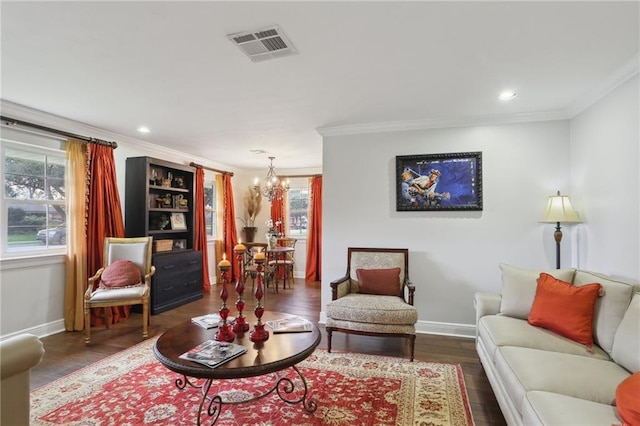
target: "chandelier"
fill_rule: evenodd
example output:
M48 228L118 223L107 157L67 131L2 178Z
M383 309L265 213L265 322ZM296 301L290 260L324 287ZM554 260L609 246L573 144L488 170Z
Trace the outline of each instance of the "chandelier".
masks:
M283 194L289 190L289 181L285 180L281 181L275 171L273 164L274 157L268 157L270 161L266 177L265 177L261 186L257 177L254 182L254 189L256 193L268 198L269 202L276 200L281 199Z

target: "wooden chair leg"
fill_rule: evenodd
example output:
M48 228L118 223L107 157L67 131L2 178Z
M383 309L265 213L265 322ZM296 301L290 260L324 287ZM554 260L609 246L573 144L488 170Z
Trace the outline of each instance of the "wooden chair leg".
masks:
M148 329L150 320L149 313L149 302L148 300L143 302L143 338L147 338L148 336Z
M89 306L85 304L84 309L84 317L85 339L85 344L91 343L90 342L90 333L91 329L90 312L90 308Z
M326 329L327 337L327 346L328 348L327 350L330 354L332 347L332 332L333 330L329 328Z
M409 337L410 349L410 361L413 362L414 360L414 355L415 343L416 335L414 334Z
M110 318L111 308L109 307L104 307L104 317L106 328L109 329L110 327Z

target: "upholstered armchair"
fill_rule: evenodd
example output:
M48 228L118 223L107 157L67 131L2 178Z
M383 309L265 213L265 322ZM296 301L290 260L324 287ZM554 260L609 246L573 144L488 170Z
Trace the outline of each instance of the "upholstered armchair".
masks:
M417 310L413 305L415 288L410 282L408 274L408 249L370 248L348 248L346 276L330 283L332 291L332 301L326 306L326 328L328 340L328 351L331 352L332 344L332 335L333 331L372 336L387 336L404 337L408 340L410 348L410 360L414 360L415 334L415 325L417 321Z
M149 303L151 278L155 272L155 267L151 265L153 237L116 238L112 237L106 237L104 243L104 266L97 271L93 277L89 278L88 285L84 298L85 332L85 343L90 343L91 321L91 308L104 308L106 328L110 326L110 308L114 306L120 306L141 304L143 316L143 338L148 337L149 313Z

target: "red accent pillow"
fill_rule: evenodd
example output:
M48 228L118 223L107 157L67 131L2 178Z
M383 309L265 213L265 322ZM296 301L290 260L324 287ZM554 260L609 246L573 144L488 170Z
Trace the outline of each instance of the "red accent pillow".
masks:
M625 425L633 426L640 425L640 372L636 372L620 383L616 390L616 404L618 413Z
M356 273L358 280L359 288L359 292L363 294L382 295L401 296L400 275L400 267L388 269L357 269Z
M100 288L113 288L131 286L141 282L141 276L140 269L133 262L126 260L116 260L105 268L100 278Z
M602 285L596 283L577 286L557 279L551 275L542 272L539 278L535 298L528 319L529 324L547 329L589 347L593 346L593 321L595 304Z

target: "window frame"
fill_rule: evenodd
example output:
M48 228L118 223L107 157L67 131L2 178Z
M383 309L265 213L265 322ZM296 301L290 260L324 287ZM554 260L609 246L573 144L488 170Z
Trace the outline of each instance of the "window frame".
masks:
M285 232L287 236L300 240L304 240L308 239L309 225L311 189L311 186L308 179L291 179L289 186L289 190L287 193L285 211ZM306 208L307 225L303 234L295 234L291 232L291 198L292 190L302 190L306 188L307 194L307 210Z
M57 205L64 207L68 219L68 202L65 194L64 200L56 200L45 198L41 200L7 198L4 182L6 181L6 150L12 150L45 156L45 165L51 157L62 161L65 168L64 178L65 190L67 186L67 175L66 170L68 163L65 150L58 138L41 135L36 136L28 134L24 135L25 142L8 138L3 134L0 138L0 174L3 178L3 184L0 190L0 232L0 259L27 258L34 258L46 256L58 256L67 252L67 245L54 245L47 243L43 246L31 248L27 246L18 247L10 251L8 237L8 217L9 207L13 205L39 205L44 206ZM45 223L45 229L49 229L49 225ZM23 139L18 134L17 139ZM38 143L43 139L45 143ZM67 240L68 238L68 226L67 227ZM56 145L60 147L54 149ZM67 220L64 225L68 225Z

